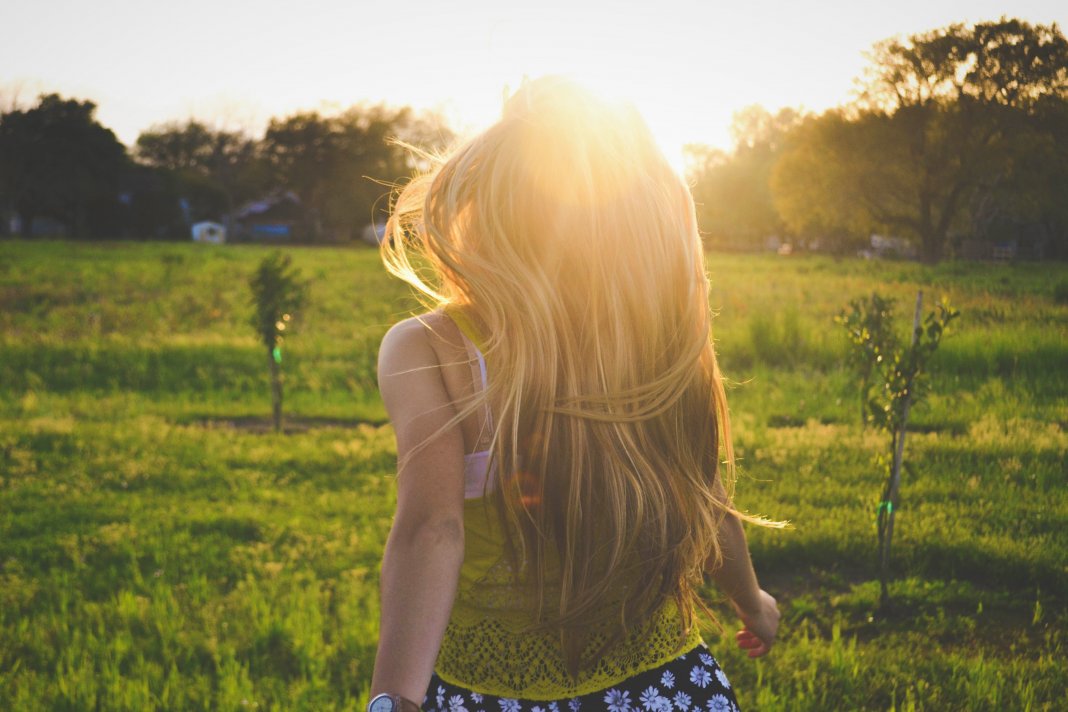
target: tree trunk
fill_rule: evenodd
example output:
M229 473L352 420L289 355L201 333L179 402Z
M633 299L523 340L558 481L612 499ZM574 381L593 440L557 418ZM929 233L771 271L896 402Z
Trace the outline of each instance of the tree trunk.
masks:
M273 420L275 432L281 432L282 428L282 408L283 392L281 370L273 351L268 351L268 358L270 366L271 378Z
M890 473L879 509L878 519L880 559L880 583L881 589L880 608L886 610L889 605L888 583L889 575L889 561L893 530L895 512L897 505L904 444L913 386L911 379L904 400L899 428L893 437L893 456ZM912 341L912 350L916 348L921 322L923 290L917 292Z
M923 262L930 264L937 264L942 258L944 253L944 249L945 236L932 231L926 233L922 236L921 255Z

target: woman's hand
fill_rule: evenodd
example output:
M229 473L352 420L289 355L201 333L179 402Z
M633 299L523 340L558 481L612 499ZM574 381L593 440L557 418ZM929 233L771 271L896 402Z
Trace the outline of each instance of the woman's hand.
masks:
M729 513L722 518L719 530L721 556L710 562L709 569L719 589L728 596L745 627L735 635L739 647L747 651L750 659L766 655L773 644L779 624L780 614L775 599L760 587L752 565L742 523L734 514ZM720 502L728 502L719 477L714 483Z
M770 650L776 636L780 615L775 598L761 588L758 597L758 601L755 610L746 611L735 605L736 611L746 626L736 634L736 640L740 648L748 651L748 657L753 658L763 656Z

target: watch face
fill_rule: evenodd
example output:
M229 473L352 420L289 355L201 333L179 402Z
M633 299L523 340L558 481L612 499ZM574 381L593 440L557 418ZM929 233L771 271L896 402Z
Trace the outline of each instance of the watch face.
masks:
M381 694L374 698L368 706L368 712L396 712L397 708L392 698L386 694Z

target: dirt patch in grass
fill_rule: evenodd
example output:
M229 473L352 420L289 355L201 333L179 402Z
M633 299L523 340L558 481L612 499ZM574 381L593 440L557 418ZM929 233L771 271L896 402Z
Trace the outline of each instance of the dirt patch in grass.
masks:
M286 434L304 433L313 430L331 428L353 429L363 425L368 425L376 428L385 425L387 421L383 421L306 416L286 416L283 420L282 432ZM190 423L213 429L230 429L243 432L267 434L274 432L274 421L269 417L252 417L248 416L232 417L217 417L196 418Z

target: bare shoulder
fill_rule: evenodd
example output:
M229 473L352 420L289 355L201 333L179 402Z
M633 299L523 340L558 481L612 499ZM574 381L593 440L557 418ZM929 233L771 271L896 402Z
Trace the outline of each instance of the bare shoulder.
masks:
M392 367L432 366L449 362L452 350L459 344L456 325L444 314L439 311L434 311L404 319L391 327L383 338L379 352L379 377L395 372Z
M386 385L385 380L392 376L400 375L414 368L425 368L437 365L436 354L429 341L429 335L421 317L412 317L394 324L384 336L379 349L378 362L378 373L381 387Z
M460 431L449 427L456 411L447 385L442 360L436 345L446 317L440 314L430 313L403 320L392 327L384 337L379 351L378 366L379 391L396 433L399 453L405 453L433 439L437 448L449 446L463 454L463 439Z
M382 341L380 351L388 352L427 345L425 320L426 315L411 317L398 322L387 331Z

